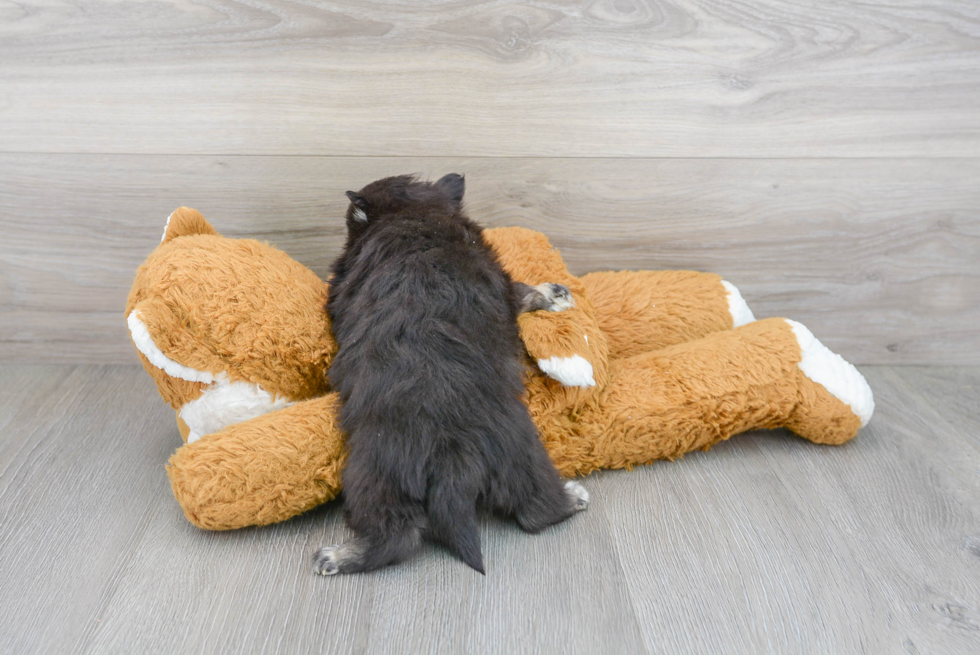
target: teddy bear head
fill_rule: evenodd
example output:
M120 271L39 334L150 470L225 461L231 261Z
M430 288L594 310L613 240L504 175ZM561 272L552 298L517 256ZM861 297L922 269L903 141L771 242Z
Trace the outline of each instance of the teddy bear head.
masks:
M161 243L138 269L125 308L131 337L146 371L153 377L163 398L181 414L193 437L301 400L321 395L327 391L326 371L336 347L325 310L327 287L314 273L274 247L256 240L223 238L195 209L180 208L170 216Z

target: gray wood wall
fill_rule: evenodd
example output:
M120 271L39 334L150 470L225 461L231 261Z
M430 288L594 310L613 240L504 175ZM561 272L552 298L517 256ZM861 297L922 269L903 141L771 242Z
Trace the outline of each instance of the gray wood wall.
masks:
M136 362L121 313L133 271L158 241L167 215L178 205L195 206L226 235L266 238L324 275L342 240L343 191L389 173L466 173L470 214L488 226L524 224L549 234L575 272L622 268L690 268L718 272L739 286L758 316L786 315L804 322L828 345L856 363L980 363L980 3L975 0L886 0L882 2L634 0L404 3L184 0L65 3L27 0L0 6L0 362Z

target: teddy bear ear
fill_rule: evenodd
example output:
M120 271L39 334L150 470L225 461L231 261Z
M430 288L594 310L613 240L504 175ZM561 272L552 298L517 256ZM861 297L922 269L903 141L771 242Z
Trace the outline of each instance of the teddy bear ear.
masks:
M161 242L166 243L177 237L183 236L203 234L218 235L217 231L197 210L186 207L180 207L169 216Z

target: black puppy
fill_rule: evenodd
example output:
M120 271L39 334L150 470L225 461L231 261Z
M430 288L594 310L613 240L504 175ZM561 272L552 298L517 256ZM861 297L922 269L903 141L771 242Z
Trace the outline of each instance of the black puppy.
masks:
M562 310L573 305L567 286L547 284L532 287L511 281L482 237L482 229L463 214L461 203L464 190L463 176L452 174L430 184L409 176L385 178L347 195L351 201L347 214L348 239L344 252L334 265L327 308L339 348L328 374L342 401L339 420L348 437L349 454L343 476L346 518L357 537L344 544L323 548L314 555L314 571L323 575L367 571L403 560L419 547L423 537L441 543L477 571L484 573L476 516L478 504L514 517L524 530L535 533L588 507L588 493L576 482L563 483L549 459L522 399L522 350L516 319L520 312L538 309Z

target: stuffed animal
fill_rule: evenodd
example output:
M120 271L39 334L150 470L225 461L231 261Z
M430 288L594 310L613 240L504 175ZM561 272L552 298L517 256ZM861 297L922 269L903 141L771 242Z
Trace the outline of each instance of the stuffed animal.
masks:
M566 476L583 475L600 468L626 468L703 449L743 431L784 427L816 444L846 443L870 418L874 407L870 388L855 368L822 345L803 325L781 317L756 321L736 288L716 275L683 271L605 272L576 277L567 271L560 255L542 234L524 228L495 228L484 233L512 277L531 285L553 281L569 286L576 305L562 312L536 311L519 317L520 330L527 349L526 401L555 466ZM325 309L327 286L314 273L270 245L253 240L223 238L197 211L181 207L170 216L162 242L138 270L126 306L127 322L141 361L163 397L177 412L177 423L184 442L166 466L174 494L189 521L201 528L219 530L282 522L339 494L346 446L337 419L337 396L328 386L326 373L336 348Z

